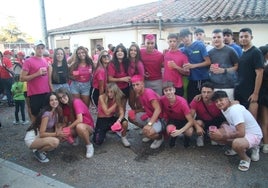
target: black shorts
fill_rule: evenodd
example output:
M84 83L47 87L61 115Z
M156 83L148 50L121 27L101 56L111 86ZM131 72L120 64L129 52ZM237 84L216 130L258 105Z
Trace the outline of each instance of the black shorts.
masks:
M34 115L36 117L44 106L46 105L48 93L44 93L46 94L40 94L29 96L30 102L30 107L32 115Z
M204 123L204 127L205 125L204 130L207 131L209 127L209 126L213 125L217 127L218 128L220 128L220 125L227 120L222 116L219 117L215 118L211 120L206 121L202 120ZM201 120L199 119L197 118L197 120Z
M176 129L180 129L185 126L185 124L189 121L185 120L181 120L171 119L169 121L168 119L167 125L170 125L171 124L176 126Z

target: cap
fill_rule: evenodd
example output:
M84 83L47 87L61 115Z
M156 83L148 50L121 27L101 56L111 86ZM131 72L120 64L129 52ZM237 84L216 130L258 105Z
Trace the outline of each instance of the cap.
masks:
M182 37L188 36L188 35L192 34L188 28L187 28L180 30L179 36Z
M145 37L145 39L150 40L155 40L155 36L152 34L147 34Z
M34 44L34 46L42 45L45 46L45 43L41 40L37 40Z
M223 35L227 35L228 34L233 36L233 33L231 29L227 28L222 30Z
M224 98L228 98L228 96L226 92L221 90L217 90L219 91L215 91L212 97L212 101L216 101L217 99Z
M165 89L169 87L174 87L174 86L173 82L169 81L165 81L164 83L163 81L162 89Z
M3 53L3 55L12 55L12 51L10 50L5 50Z
M144 81L144 78L140 75L135 75L131 78L131 82L134 83L141 81Z
M20 51L16 54L19 56L25 56L25 53L22 51Z
M204 29L200 28L196 28L194 32L195 34L198 33L205 33Z

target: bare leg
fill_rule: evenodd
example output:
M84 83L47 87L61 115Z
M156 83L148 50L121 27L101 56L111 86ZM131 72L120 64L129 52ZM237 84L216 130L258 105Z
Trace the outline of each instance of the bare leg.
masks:
M54 137L46 137L44 138L36 138L32 144L31 143L30 149L36 149L40 151L49 151L54 149L57 148L60 142L58 138Z
M88 125L83 123L79 123L76 127L75 129L79 137L83 139L86 145L89 145L90 144L90 140L89 137L93 132L92 128Z
M242 161L243 160L249 161L251 159L247 156L246 151L249 147L249 144L247 140L245 139L247 138L237 138L233 140L232 145L233 150L236 151Z

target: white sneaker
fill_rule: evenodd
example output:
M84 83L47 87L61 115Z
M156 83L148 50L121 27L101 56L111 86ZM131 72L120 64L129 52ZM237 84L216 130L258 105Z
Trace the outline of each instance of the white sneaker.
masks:
M212 140L211 141L211 145L215 146L219 144L218 143Z
M13 125L19 125L21 123L18 121L14 120L13 123Z
M27 120L21 122L22 125L26 125L29 124L29 121Z
M237 155L237 152L235 151L231 148L232 149L228 149L223 153L228 156L232 156Z
M203 147L204 145L204 137L202 136L198 136L196 140L196 145L199 147Z
M130 145L129 141L127 140L126 136L122 137L121 136L121 140L122 142L125 147L129 147Z
M255 146L257 147L254 147L250 150L252 151L251 156L251 160L254 161L258 161L260 159L259 152L259 146Z
M150 146L151 149L156 149L160 147L164 140L164 137L162 136L163 137L159 140L154 140L154 141Z
M141 141L145 143L150 141L151 139L147 137L145 137L142 139L143 140Z
M263 144L262 152L264 153L268 153L268 144Z
M93 144L89 144L91 145L86 145L86 158L91 158L94 154L94 149Z
M74 138L74 141L72 145L74 146L78 146L79 144L79 137L78 136Z

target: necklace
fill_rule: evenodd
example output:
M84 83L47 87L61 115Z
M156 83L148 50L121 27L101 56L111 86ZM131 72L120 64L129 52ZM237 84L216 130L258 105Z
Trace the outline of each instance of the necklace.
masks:
M244 49L243 47L243 52L247 52L252 46L251 44L250 46Z

